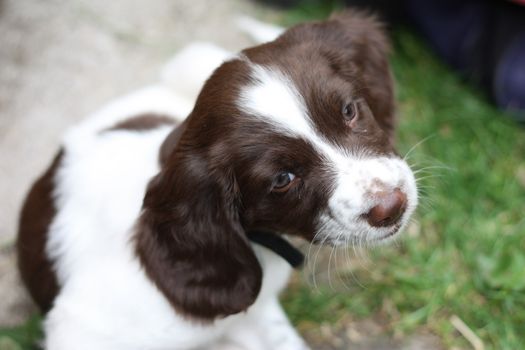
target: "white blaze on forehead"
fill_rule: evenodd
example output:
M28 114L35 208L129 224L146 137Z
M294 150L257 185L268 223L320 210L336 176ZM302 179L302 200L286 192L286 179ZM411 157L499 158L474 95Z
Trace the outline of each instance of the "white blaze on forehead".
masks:
M324 158L332 163L334 167L348 159L344 151L325 141L316 131L303 98L290 78L279 70L250 63L252 74L253 83L242 88L238 104L241 109L270 124L276 131L292 137L301 138L309 142Z
M257 117L261 117L265 120L288 134L310 138L313 136L313 132L304 101L302 97L295 87L291 80L279 71L257 65L251 65L253 84L244 87L240 97L239 103L242 109L253 114Z

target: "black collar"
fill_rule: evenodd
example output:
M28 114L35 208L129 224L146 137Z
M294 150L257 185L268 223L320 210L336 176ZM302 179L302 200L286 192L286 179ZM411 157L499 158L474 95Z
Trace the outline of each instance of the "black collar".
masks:
M280 256L284 259L294 268L298 268L303 264L304 260L304 256L298 249L293 246L286 240L279 235L272 232L266 231L262 231L259 230L255 231L250 231L248 234L248 238L253 242L263 246L271 250L275 253Z

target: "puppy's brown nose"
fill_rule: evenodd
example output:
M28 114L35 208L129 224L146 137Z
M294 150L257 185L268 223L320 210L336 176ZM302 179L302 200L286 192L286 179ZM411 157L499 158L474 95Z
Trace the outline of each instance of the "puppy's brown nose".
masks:
M374 227L386 227L395 224L400 219L406 208L407 199L406 194L399 189L396 189L391 192L381 192L375 195L379 202L379 204L373 207L365 216L369 224Z

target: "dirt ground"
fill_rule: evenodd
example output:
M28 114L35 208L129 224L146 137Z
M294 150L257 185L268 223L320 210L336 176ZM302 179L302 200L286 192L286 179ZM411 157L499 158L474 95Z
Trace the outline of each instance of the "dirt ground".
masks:
M0 0L0 255L0 328L22 323L34 309L20 284L16 271L13 244L19 208L22 200L32 181L50 161L60 142L60 136L66 128L96 109L105 102L155 80L160 67L177 49L192 41L199 40L210 41L232 50L238 50L250 44L249 40L239 32L232 22L235 15L244 14L271 19L273 13L247 0L51 0ZM439 342L433 335L419 334L407 339L394 339L386 335L378 320L348 321L336 326L328 325L305 330L305 336L315 349L441 349Z

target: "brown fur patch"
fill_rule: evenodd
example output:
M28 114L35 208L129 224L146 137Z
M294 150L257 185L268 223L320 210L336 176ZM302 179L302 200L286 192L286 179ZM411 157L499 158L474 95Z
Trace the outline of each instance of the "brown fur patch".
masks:
M162 144L160 150L159 155L159 159L161 164L165 164L168 160L169 156L172 154L180 139L186 127L186 121L185 121L179 125L171 131Z
M129 118L121 121L109 128L104 130L103 132L116 131L122 130L131 131L146 131L154 129L163 126L176 124L176 121L171 117L164 115L152 113L148 113Z
M23 206L20 218L17 246L19 268L22 278L34 300L44 313L50 309L59 289L57 279L50 260L47 256L45 250L49 228L56 214L56 209L53 195L55 175L63 157L62 149L56 156L48 170L35 182L28 195Z

